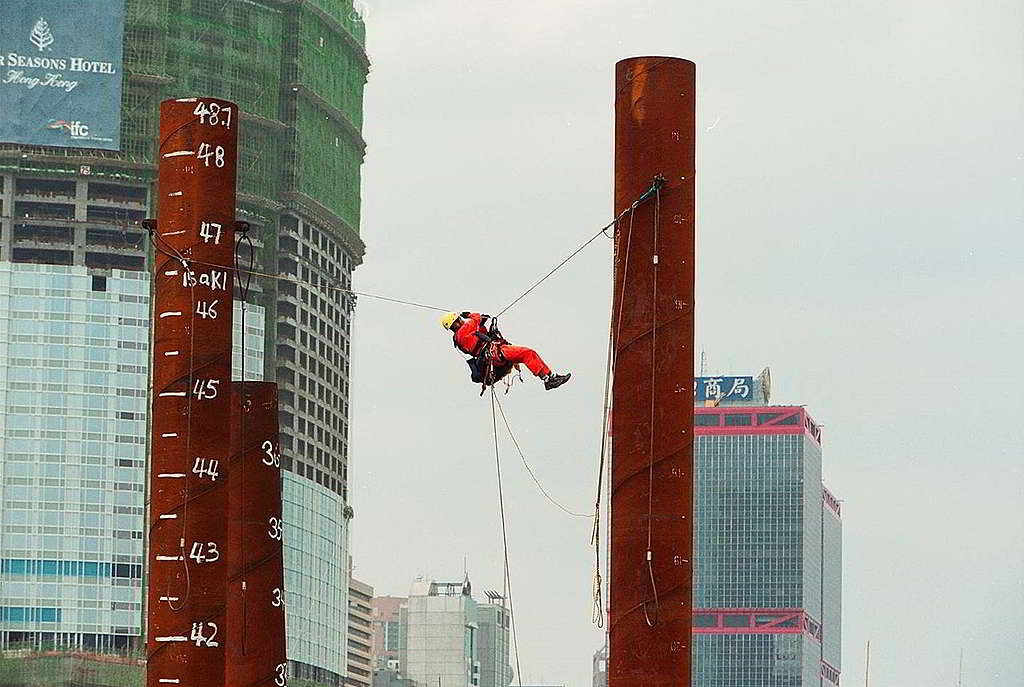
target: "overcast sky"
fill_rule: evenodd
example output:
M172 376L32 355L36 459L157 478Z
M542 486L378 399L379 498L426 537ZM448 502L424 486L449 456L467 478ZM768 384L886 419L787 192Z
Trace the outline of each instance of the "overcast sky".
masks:
M775 403L804 404L824 427L824 477L844 506L843 681L862 683L866 641L871 639L871 685L956 685L959 650L965 649L964 687L1024 685L1024 460L1021 295L1022 217L1023 9L1019 0L692 2L365 0L372 69L366 93L362 235L368 247L356 288L445 307L496 312L612 217L613 66L620 58L648 54L688 57L698 68L697 340L715 373L753 374L770 365ZM356 574L383 594L405 595L415 575L460 579L465 556L476 590L501 587L501 547L489 405L468 382L467 369L432 312L361 299L355 327L351 486ZM502 400L514 429L545 487L570 508L586 512L592 502L597 467L610 289L610 242L601 239L503 318L503 331L514 341L537 347L556 370L572 369L573 381L548 394L532 378ZM524 682L586 687L602 633L590 624L592 559L588 520L568 517L543 499L506 441L502 461Z

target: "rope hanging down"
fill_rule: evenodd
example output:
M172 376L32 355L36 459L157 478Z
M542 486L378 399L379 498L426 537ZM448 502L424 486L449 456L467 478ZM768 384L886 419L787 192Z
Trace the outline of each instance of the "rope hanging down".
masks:
M249 227L248 223L240 223L237 229L238 237L236 241L234 258L236 267L239 265L241 248L243 242L247 245L249 253L249 267L246 278L243 283L242 270L236 269L235 277L240 297L241 355L241 366L239 402L239 449L243 459L239 462L240 504L246 504L245 480L246 464L244 457L247 445L245 384L246 376L246 304L252 280L252 270L255 260L255 247L248 233ZM241 655L246 656L247 618L247 583L246 572L247 572L245 547L246 537L240 538L240 557L242 562L241 597L242 614L241 629Z
M660 612L660 605L653 567L652 539L653 535L653 502L655 435L655 414L656 354L658 323L657 310L658 278L658 231L660 219L660 187L656 193L656 200L653 213L653 229L652 260L653 265L652 314L653 321L651 335L651 394L650 409L651 415L647 522L648 526L646 560L655 611L653 620L648 611L648 603L644 603L643 610L646 623L652 627L658 623Z
M629 259L634 220L634 213L638 206L652 196L656 195L655 222L654 232L657 236L657 224L660 220L660 191L667 180L661 175L656 175L650 188L617 217L615 224L628 212L629 216L628 229L625 236L623 267L623 275L618 299L619 307L616 314L613 304L609 324L609 334L605 381L601 446L591 543L594 547L595 563L592 622L602 628L605 621L600 557L601 547L600 540L602 485L607 453L610 448L608 440L611 406L611 390L614 380L616 357L616 346L620 339L625 287L628 280ZM653 570L650 571L652 588L654 584ZM620 244L616 244L615 248L617 253ZM655 586L655 600L657 595Z
M178 613L185 609L191 595L192 587L188 556L185 547L187 537L188 507L190 499L188 471L184 480L181 525L179 541L179 552L186 581L185 592L177 605L172 601L168 601L168 608L174 613ZM189 345L189 361L193 359L195 339L194 335L196 302L195 303L194 283L189 283L190 306ZM191 455L192 423L192 394L188 394L186 402L186 456ZM187 263L183 255L172 246L161 239L172 252L163 249L154 241L154 249L173 260L180 262L186 270ZM190 364L186 380L186 388L191 389L193 385L193 370ZM169 577L166 595L168 599L172 598L171 581ZM151 227L150 238L152 242L155 236Z
M516 626L516 618L514 610L510 574L506 523L501 475L501 469L495 407L497 403L496 393L492 385L491 390L492 427L493 431L500 515L502 530L502 539L504 555L504 568L505 590L509 603L509 613L511 617L511 625L514 653L516 664L516 675L520 687L522 687L522 672L520 666Z
M524 466L538 488L545 497L554 505L568 515L575 517L586 518L593 517L588 514L574 512L563 505L551 496L539 480L527 460L510 426L500 402L495 398L497 408L510 437L522 460Z

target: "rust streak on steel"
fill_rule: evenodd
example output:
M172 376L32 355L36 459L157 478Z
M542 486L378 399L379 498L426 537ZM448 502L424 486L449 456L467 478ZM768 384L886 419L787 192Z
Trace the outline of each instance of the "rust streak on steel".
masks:
M677 58L637 57L616 63L615 210L619 213L648 190L657 176L664 176L664 186L620 221L616 233L615 285L613 314L615 365L613 393L610 529L609 687L681 687L691 684L691 641L693 474L692 414L694 266L695 64Z
M151 455L148 565L147 686L224 687L225 629L227 465L230 454L229 427L232 336L232 274L238 111L233 103L212 98L163 101L160 111L158 210L154 239Z
M235 382L232 386L232 431L234 452L230 464L227 569L227 631L226 684L235 687L280 687L286 680L286 659L282 532L280 456L278 440L278 396L276 384L263 382Z

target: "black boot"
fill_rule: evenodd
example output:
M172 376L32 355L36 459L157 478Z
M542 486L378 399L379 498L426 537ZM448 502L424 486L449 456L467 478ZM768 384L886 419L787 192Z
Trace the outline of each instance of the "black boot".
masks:
M571 373L567 373L561 375L551 374L545 379L544 384L546 390L552 390L557 388L567 382L571 378Z

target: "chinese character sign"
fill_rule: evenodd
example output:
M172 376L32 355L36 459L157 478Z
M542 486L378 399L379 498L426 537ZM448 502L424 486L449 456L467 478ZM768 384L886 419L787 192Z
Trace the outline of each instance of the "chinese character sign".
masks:
M0 142L20 144L119 150L121 115L123 10L122 0L3 0L0 8Z
M698 377L694 379L694 398L696 402L731 400L741 400L748 401L753 399L754 377L750 376L721 376L719 377Z

